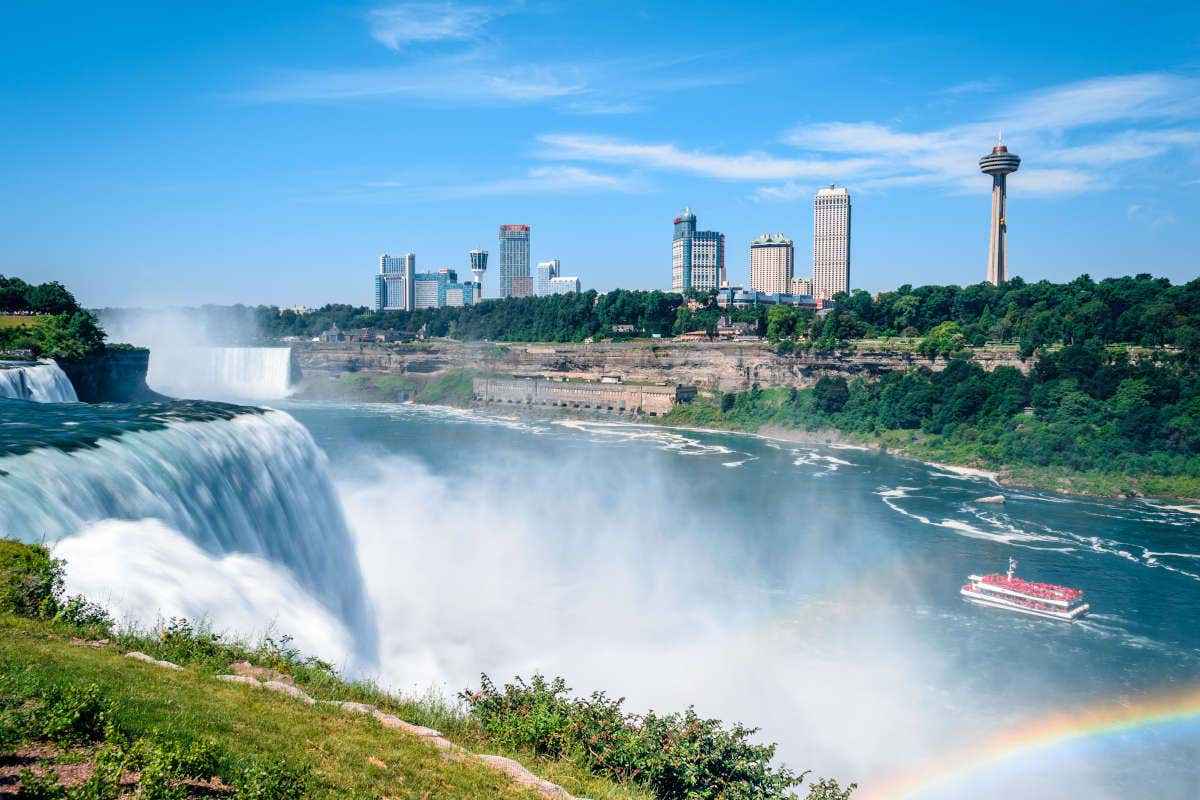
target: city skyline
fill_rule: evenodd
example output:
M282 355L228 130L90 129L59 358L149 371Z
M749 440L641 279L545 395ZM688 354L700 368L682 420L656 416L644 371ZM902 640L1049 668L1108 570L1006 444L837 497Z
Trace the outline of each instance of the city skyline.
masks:
M1079 15L1013 2L1010 13L1036 15L1040 24L1006 35L1002 61L976 11L947 4L929 10L933 25L873 9L795 8L749 3L735 10L704 2L682 17L666 4L628 6L375 3L341 8L302 3L270 10L220 3L172 14L152 4L72 8L70 26L46 8L14 8L0 37L7 80L0 97L22 120L0 128L0 162L7 188L0 203L0 273L67 282L87 305L179 305L207 303L371 304L371 287L343 276L387 251L417 251L423 263L460 265L462 247L493 242L496 221L517 219L539 229L535 257L554 255L595 288L661 288L661 219L688 202L726 239L729 282L748 282L748 241L763 231L784 231L802 254L812 246L807 205L814 191L832 181L850 188L856 207L853 285L873 292L909 284L981 281L990 187L976 164L1002 127L1007 144L1027 161L1010 187L1010 274L1032 281L1151 272L1179 282L1194 276L1200 232L1187 222L1200 211L1200 82L1194 57L1199 12L1180 3ZM720 125L688 125L698 104L714 110ZM596 36L615 16L623 20L622 37ZM494 252L485 297L498 273Z

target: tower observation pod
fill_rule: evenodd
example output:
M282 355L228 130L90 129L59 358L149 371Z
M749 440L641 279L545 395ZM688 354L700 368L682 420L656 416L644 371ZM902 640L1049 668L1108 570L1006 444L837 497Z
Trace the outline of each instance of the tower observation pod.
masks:
M482 283L487 267L488 255L488 251L479 249L473 249L468 252L470 265L470 269L473 274L475 283L473 300L477 303L482 300Z
M1002 141L998 141L991 153L981 158L979 162L981 172L993 176L993 184L987 280L995 286L1007 280L1006 206L1006 175L1018 170L1021 160L1018 155L1010 153Z

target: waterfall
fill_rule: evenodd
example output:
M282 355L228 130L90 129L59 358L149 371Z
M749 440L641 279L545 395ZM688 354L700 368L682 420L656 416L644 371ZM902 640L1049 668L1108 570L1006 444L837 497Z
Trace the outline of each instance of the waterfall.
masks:
M300 586L344 623L356 640L361 659L374 660L377 632L359 571L355 547L327 471L326 459L305 428L284 412L240 413L229 419L171 421L149 429L120 432L97 439L94 446L66 450L45 446L0 457L0 532L29 541L64 539L106 520L155 520L178 532L203 551L213 555L242 554L256 556L291 573ZM63 423L47 417L40 424L61 427ZM86 407L80 414L101 414Z
M54 360L46 359L34 364L26 363L9 367L0 367L0 397L44 403L78 402L73 385Z
M205 399L271 400L286 397L291 391L291 349L286 347L155 347L151 344L150 366L147 381L153 389L172 396Z

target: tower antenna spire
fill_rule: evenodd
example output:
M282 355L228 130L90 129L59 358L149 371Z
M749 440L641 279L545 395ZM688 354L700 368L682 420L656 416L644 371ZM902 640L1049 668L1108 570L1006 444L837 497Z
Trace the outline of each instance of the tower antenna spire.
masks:
M1002 145L1003 143L1002 133L1002 129L998 129L998 145Z

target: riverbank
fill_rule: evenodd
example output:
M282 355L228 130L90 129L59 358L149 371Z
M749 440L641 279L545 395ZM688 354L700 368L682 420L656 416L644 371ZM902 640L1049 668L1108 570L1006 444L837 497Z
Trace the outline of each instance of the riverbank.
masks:
M483 674L478 690L465 690L455 699L432 693L418 699L389 693L370 681L347 679L330 664L290 647L288 637L262 638L257 644L231 639L180 618L152 631L121 628L100 605L62 594L64 564L43 547L0 538L0 740L8 755L0 760L0 798L16 789L21 797L115 800L135 789L138 797L227 797L233 800L369 797L445 797L565 800L584 797L612 800L678 800L721 793L785 800L806 776L772 763L775 749L748 741L754 731L685 713L633 715L623 711L621 702L573 697L563 680L539 676L498 687ZM851 792L824 781L806 784L810 800L847 800ZM690 764L685 775L668 766L681 760Z
M1099 470L1073 471L1060 468L987 461L962 452L960 448L940 447L919 431L887 431L877 434L849 432L833 428L790 427L775 423L747 426L732 422L696 421L682 405L665 417L618 415L594 409L512 405L495 406L475 401L466 395L464 375L438 382L433 392L414 391L405 400L423 405L463 408L525 419L576 419L649 425L687 431L746 434L794 444L829 445L875 450L914 460L957 474L980 478L1006 487L1034 489L1072 495L1114 498L1152 497L1175 501L1200 502L1200 478L1147 474L1129 475ZM321 402L397 402L394 398L380 396L388 392L361 381L346 382L318 393L298 394L297 399ZM445 391L450 386L458 391Z

